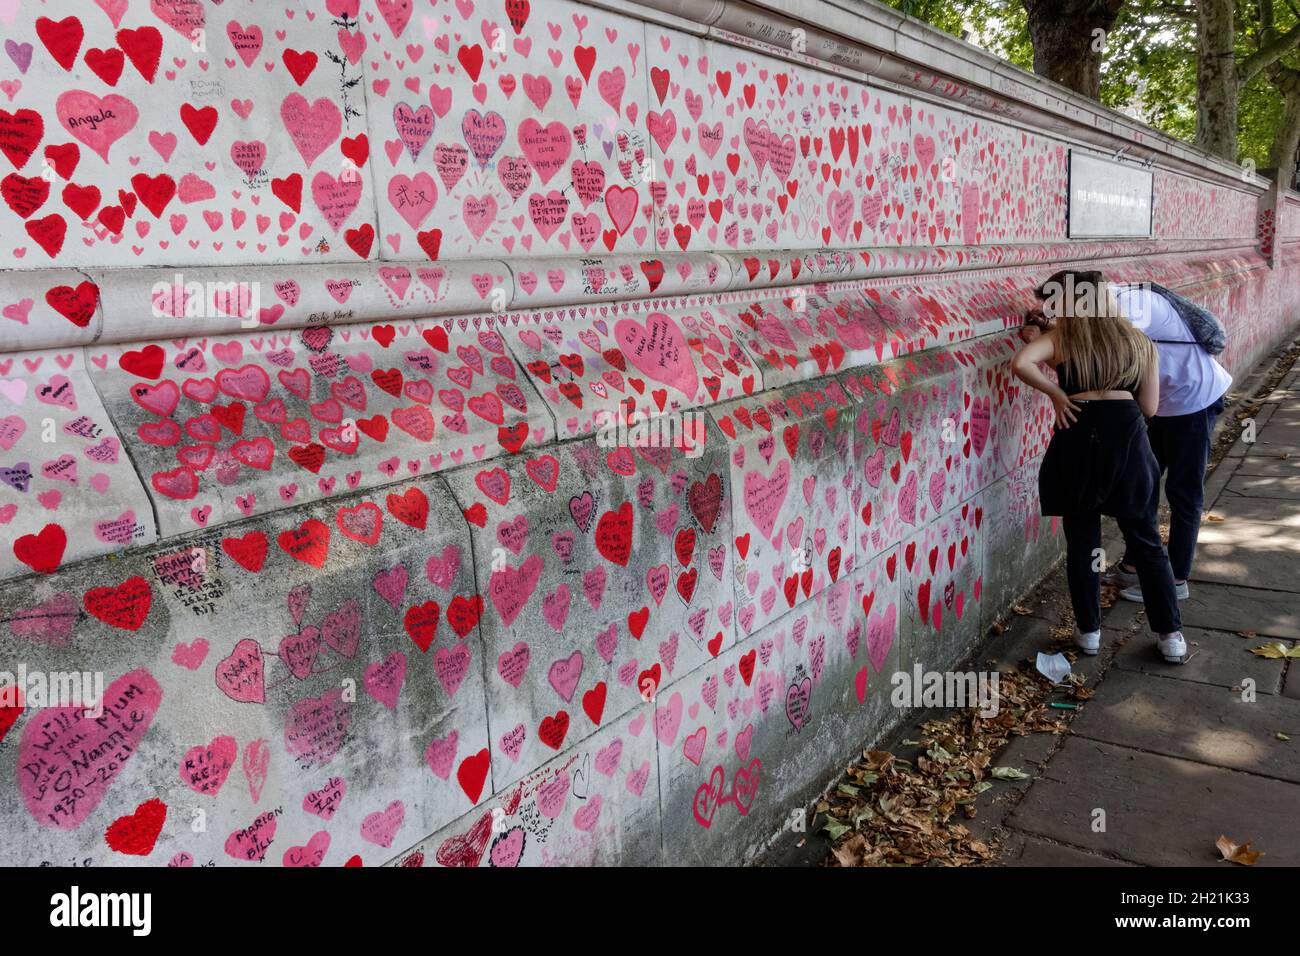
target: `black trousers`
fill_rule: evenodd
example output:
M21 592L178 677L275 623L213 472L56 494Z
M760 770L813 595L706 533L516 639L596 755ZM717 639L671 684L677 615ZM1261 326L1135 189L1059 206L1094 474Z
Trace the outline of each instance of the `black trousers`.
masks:
M1160 540L1155 513L1152 511L1139 517L1116 519L1125 541L1127 559L1137 568L1150 628L1159 635L1181 630L1181 620L1175 595L1173 575L1169 559ZM1071 512L1062 517L1067 546L1067 578L1077 626L1082 633L1100 630L1100 573L1108 563L1101 551L1100 512Z
M1151 418L1148 423L1148 435L1151 447L1164 479L1165 495L1170 505L1170 530L1168 551L1175 580L1185 580L1190 577L1201 520L1204 494L1204 475L1210 451L1210 443L1217 418L1225 406L1221 398L1203 410L1187 415ZM1151 506L1153 512L1158 511L1159 489L1158 483ZM1131 555L1127 551L1122 562L1129 566L1135 565Z

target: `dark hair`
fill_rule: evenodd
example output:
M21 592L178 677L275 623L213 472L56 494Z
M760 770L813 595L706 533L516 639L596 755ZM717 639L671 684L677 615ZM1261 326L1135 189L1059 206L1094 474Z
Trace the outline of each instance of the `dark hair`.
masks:
M1064 290L1068 285L1077 288L1084 285L1100 286L1105 280L1102 272L1098 270L1062 270L1055 273L1036 288L1035 294L1038 299L1045 300L1051 296L1050 289L1054 286L1059 289Z

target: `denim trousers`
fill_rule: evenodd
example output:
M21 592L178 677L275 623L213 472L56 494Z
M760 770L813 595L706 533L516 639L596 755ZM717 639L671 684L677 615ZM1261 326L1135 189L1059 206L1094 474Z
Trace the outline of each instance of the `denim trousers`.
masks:
M1174 590L1174 579L1169 559L1161 543L1154 509L1139 517L1116 519L1125 542L1126 554L1137 568L1150 628L1157 634L1172 633L1181 630L1181 621ZM1100 512L1073 512L1062 517L1067 547L1067 579L1077 626L1082 633L1100 630L1100 570L1106 563L1101 553Z
M1202 411L1180 416L1156 417L1148 420L1148 439L1164 480L1165 493L1170 509L1170 526L1168 553L1175 580L1186 580L1190 576L1200 526L1204 495L1204 475L1210 452L1210 443L1217 418L1225 406L1221 397ZM1123 565L1136 566L1134 555L1131 549L1125 551ZM1153 515L1159 511L1159 484L1150 507Z

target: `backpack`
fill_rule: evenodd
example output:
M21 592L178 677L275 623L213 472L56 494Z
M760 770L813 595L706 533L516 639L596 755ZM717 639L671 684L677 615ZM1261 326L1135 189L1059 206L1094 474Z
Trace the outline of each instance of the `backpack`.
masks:
M1211 355L1220 355L1227 345L1227 336L1225 328L1213 314L1187 299L1158 284L1150 283L1150 288L1167 301L1179 316L1199 346ZM1165 344L1194 344L1175 340L1152 340Z

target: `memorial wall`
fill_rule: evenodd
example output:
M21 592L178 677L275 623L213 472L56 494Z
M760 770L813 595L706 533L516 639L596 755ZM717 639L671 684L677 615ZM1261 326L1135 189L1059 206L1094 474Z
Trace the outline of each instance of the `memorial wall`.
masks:
M893 672L954 667L1062 552L1058 521L1039 516L1035 475L1051 429L1051 406L1010 374L1014 331L1038 281L1070 263L1169 286L1221 315L1230 335L1224 362L1240 376L1300 321L1300 198L881 8L857 2L583 4L561 0L103 0L86 3L0 1L0 646L0 801L0 861L6 864L347 865L722 864L751 858L857 752L908 716L889 702ZM1071 213L1071 155L1149 190L1148 228L1130 211L1105 235L1105 174Z

